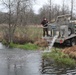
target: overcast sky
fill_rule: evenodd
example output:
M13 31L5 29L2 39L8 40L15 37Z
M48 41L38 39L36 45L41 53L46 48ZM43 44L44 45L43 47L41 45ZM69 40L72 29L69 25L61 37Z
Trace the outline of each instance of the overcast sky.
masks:
M47 4L49 0L35 0L35 3L33 5L33 9L35 13L38 13L39 9L45 4ZM62 4L63 0L51 0L53 4L63 5ZM72 0L64 0L66 5L67 3L69 6L70 7L71 7L70 2ZM3 6L0 5L0 10L5 11L6 13L7 9L5 8L4 10ZM74 4L75 8L75 12L76 10L76 3L75 5L76 2L74 2L75 6ZM76 0L73 0L75 1L76 1ZM0 4L1 4L1 3L0 2Z
M33 7L35 13L38 13L38 11L43 5L48 3L49 0L34 0L36 1ZM63 1L63 0L51 0L53 4L55 4L62 5ZM67 5L68 5L69 9L71 9L71 0L64 0L64 3ZM76 1L76 0L72 0L74 1L74 7L73 11L76 12L76 3L75 5Z
M48 3L48 0L36 0L36 1L33 7L35 13L38 13L38 11L43 5ZM55 4L59 4L59 6L62 2L62 0L53 0L51 1Z

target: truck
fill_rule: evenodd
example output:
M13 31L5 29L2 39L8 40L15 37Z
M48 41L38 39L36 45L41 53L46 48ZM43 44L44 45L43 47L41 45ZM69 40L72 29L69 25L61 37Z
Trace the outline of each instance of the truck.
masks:
M48 27L48 32L49 36L45 37L47 40L51 41L56 34L57 32L59 34L57 39L56 39L55 43L58 43L67 45L72 46L76 45L76 20L71 20L71 15L69 14L65 14L67 15L61 15L56 18L55 22L51 23L48 24L47 29Z

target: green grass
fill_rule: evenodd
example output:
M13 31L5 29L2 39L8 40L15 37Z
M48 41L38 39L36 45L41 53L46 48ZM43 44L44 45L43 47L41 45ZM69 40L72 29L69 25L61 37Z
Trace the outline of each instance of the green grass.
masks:
M25 44L24 45L11 43L10 46L10 47L23 49L26 50L37 50L39 47L37 45L29 43Z
M69 55L65 54L58 50L59 51L53 51L50 53L43 53L42 58L46 59L50 59L48 60L53 59L56 65L63 67L70 67L71 68L76 66L76 61L68 56Z

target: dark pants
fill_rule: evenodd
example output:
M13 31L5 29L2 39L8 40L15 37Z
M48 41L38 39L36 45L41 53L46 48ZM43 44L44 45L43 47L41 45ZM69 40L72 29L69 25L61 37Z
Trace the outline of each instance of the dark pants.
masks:
M48 28L43 28L43 36L47 35L48 37Z

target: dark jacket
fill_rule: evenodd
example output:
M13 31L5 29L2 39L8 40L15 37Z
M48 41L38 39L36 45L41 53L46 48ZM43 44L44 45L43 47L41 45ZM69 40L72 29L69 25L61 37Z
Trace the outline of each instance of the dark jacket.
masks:
M48 26L48 23L47 25L48 21L47 20L43 20L41 23L44 27Z

